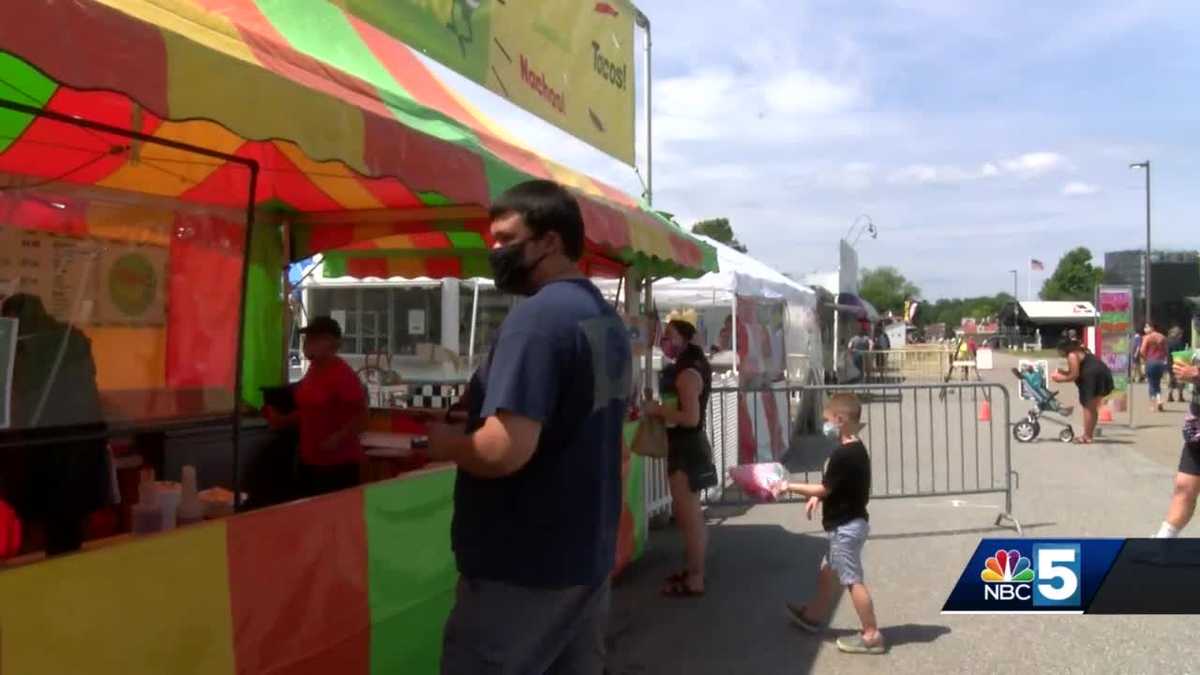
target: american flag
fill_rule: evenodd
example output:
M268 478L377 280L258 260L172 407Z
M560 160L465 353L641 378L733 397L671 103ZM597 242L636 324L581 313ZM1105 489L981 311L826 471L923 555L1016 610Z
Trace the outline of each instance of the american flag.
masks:
M1033 271L1044 271L1045 268L1043 262L1039 260L1030 258L1030 269Z

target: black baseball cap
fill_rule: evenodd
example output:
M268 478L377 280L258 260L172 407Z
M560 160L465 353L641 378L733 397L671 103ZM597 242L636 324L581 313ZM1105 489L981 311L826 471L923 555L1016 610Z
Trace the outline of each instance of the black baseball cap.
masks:
M306 326L299 330L301 335L324 335L333 337L340 340L342 336L342 329L338 322L329 316L318 316L312 318Z

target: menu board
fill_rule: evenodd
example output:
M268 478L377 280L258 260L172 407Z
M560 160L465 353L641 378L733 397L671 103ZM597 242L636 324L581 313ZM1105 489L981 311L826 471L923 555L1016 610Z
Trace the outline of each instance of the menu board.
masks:
M49 314L61 321L79 324L160 325L165 322L168 249L160 246L129 244L90 238L78 238L16 228L0 227L0 295L27 293L40 297Z
M1114 383L1114 392L1108 397L1109 405L1116 411L1127 409L1128 403L1131 344L1130 338L1133 326L1133 292L1130 286L1100 286L1097 292L1097 305L1100 316L1098 329L1100 342L1100 357L1112 371Z
M102 324L147 325L161 325L165 323L166 305L166 274L168 253L166 248L146 245L107 244L100 257L98 299L94 322Z

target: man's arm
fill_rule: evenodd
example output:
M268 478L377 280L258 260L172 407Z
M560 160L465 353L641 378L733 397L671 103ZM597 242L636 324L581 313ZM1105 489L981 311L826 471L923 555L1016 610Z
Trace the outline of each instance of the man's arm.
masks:
M434 460L455 462L461 469L481 478L501 478L515 473L527 464L536 450L542 427L540 422L500 410L496 415L489 417L479 429L470 434L464 433L461 427L439 424L431 425L429 432L429 453Z

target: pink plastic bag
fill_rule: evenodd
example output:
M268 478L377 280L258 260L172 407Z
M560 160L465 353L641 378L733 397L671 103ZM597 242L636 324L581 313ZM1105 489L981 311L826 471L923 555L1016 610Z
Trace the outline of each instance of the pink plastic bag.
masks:
M761 501L775 501L782 484L788 480L789 475L785 467L778 463L761 463L757 464L740 465L729 470L730 479L747 495Z

